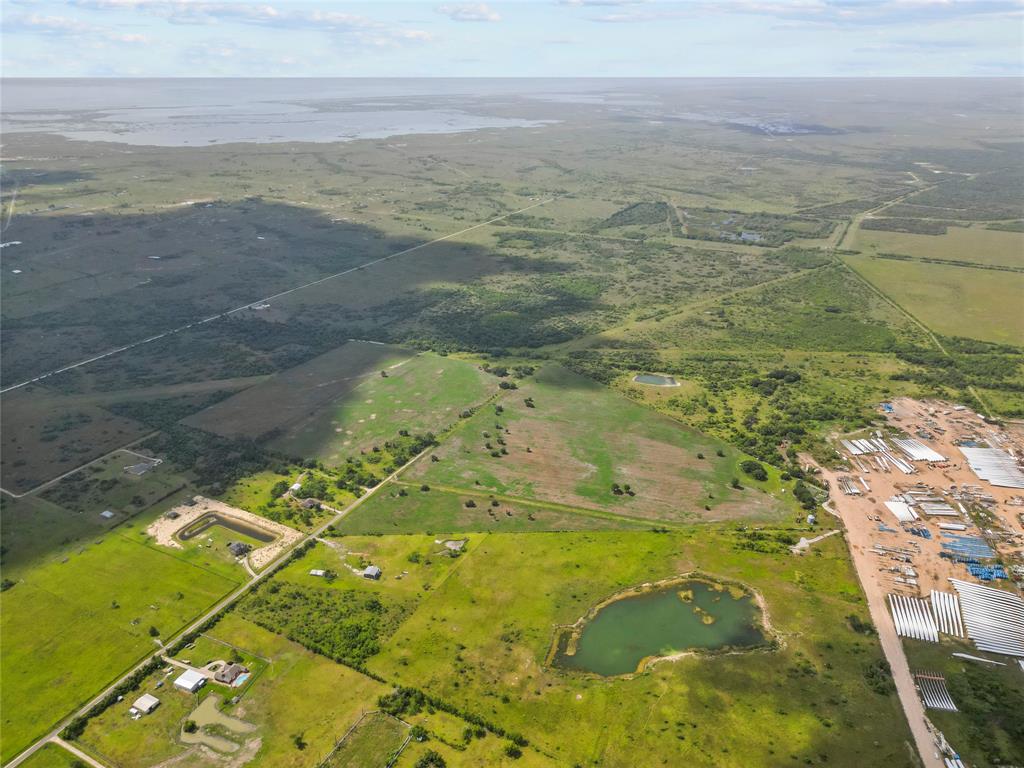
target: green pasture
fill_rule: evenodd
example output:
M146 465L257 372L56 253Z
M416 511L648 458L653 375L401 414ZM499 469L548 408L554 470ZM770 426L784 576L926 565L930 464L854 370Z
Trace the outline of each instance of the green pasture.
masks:
M9 758L103 688L144 655L160 648L148 632L153 626L166 638L241 582L242 571L212 570L171 551L150 546L137 533L126 530L108 534L59 560L47 561L21 573L16 584L2 594L2 650L0 668L3 678L3 759Z
M388 690L382 684L315 654L286 639L264 630L233 613L224 617L200 642L206 648L215 649L219 641L238 648L241 656L261 665L252 682L242 689L238 704L222 703L219 708L228 715L254 724L258 727L234 756L248 755L254 764L305 768L315 768L363 713L373 708L377 697ZM80 740L84 748L113 764L129 766L146 765L173 758L186 759L189 765L214 766L220 763L180 741L181 726L198 701L220 686L207 685L196 698L169 686L174 677L157 672L141 684L139 692L149 692L161 699L161 706L152 714L133 722L127 717L128 698L91 721ZM155 683L164 679L167 683L158 689ZM297 748L295 737L299 736L303 748Z
M540 501L501 496L476 489L443 489L434 485L424 492L418 484L392 481L336 524L335 531L346 534L368 534L495 531L514 532L569 530L649 529L649 523L609 512L571 507ZM476 506L467 507L469 500Z
M1024 274L906 261L898 261L850 255L843 257L849 265L889 297L936 333L1017 345L1024 336L1024 314L1020 310L1020 298L1024 293Z
M409 483L435 484L446 489L461 488L606 511L651 521L679 522L739 518L779 519L786 506L754 486L743 491L729 488L742 456L734 449L641 406L593 382L557 366L549 366L467 419L435 453L440 461L420 461L402 476ZM633 495L613 493L612 484L629 485Z
M447 768L476 768L481 765L490 768L552 768L563 764L529 747L522 750L522 757L509 757L505 751L509 741L487 734L482 740L473 740L463 748L456 748L447 743L431 739L424 742L411 741L395 764L395 768L414 768L421 759L431 750L444 758Z
M53 743L47 743L30 757L21 764L29 768L80 768L82 761L63 748Z
M950 260L990 266L1006 266L1024 269L1024 233L988 229L976 224L970 227L950 226L945 235L928 235L860 229L855 232L850 244L851 249L863 251L867 255L875 255L884 253L905 255L917 258Z
M743 533L704 526L677 533L487 534L389 640L383 652L369 661L370 670L406 685L415 686L521 734L561 764L635 765L636 755L643 754L647 765L745 766L764 763L851 766L881 763L909 767L908 731L895 695L871 691L866 674L882 657L876 639L850 630L846 617L852 614L866 620L867 611L842 541L832 537L803 557L740 548ZM633 679L606 679L557 671L544 665L557 626L577 621L593 604L626 587L695 570L744 582L760 592L780 646L775 651L688 658L659 664Z
M184 424L231 437L244 437L273 441L316 416L340 398L346 397L366 380L379 375L380 371L411 357L412 353L396 347L350 340L298 365L290 367L263 381L184 419Z
M448 538L441 535L420 534L405 536L383 536L339 535L324 539L300 558L294 561L275 574L274 580L310 588L360 592L375 595L385 603L416 603L446 579L450 571L458 566L459 559L451 557L441 542ZM382 569L382 577L378 580L367 579L353 572L352 568L360 570L371 563ZM308 574L310 570L333 571L338 577L332 580ZM470 537L464 551L469 551L474 545L474 539Z
M324 764L324 768L387 768L392 758L403 746L408 736L409 727L393 717L380 713L372 713L363 718L352 732L347 735L339 747Z
M292 427L284 435L271 443L272 448L288 455L317 458L334 463L393 438L402 428L412 433L437 432L456 422L461 411L478 403L497 387L497 381L469 362L425 353L393 363L382 368L387 376L369 375L349 392L316 412L303 422Z

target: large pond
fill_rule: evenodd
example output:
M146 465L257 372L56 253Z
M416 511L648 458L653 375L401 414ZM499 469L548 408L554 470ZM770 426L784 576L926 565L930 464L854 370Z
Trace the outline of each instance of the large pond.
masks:
M768 639L762 629L761 612L752 595L741 589L696 579L678 582L614 600L601 607L582 627L564 631L558 639L553 661L555 666L612 676L638 672L649 660L690 650L707 651L751 648L765 645Z
M200 517L177 534L177 538L183 541L187 541L201 534L205 531L215 526L220 526L238 534L243 535L264 543L269 543L276 539L275 535L254 525L249 525L239 520L214 513L208 513Z
M639 374L633 377L633 382L655 386L672 387L680 386L674 377L655 374Z

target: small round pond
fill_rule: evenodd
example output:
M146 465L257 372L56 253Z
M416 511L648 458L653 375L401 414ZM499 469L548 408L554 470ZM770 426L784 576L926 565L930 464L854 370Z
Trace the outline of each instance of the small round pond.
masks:
M740 588L694 579L689 579L659 586L649 591L628 594L606 603L580 625L563 630L557 640L552 663L558 667L595 673L604 677L639 672L650 660L687 651L712 651L755 648L767 644L760 609L751 594Z
M672 376L668 376L656 374L639 374L633 377L633 382L655 386L670 387L674 387L679 386L678 382Z

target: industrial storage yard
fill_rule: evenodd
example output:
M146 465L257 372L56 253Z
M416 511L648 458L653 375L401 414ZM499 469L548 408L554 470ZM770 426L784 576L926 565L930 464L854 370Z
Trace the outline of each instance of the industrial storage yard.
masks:
M941 674L911 669L897 636L935 644L945 639L969 641L976 654L952 648L948 654L964 663L1016 667L1024 675L1024 605L1015 586L1024 582L1024 474L1021 470L1024 444L1020 436L963 407L944 402L900 398L879 407L886 426L837 439L836 447L842 459L840 468L822 471L832 487L831 506L846 526L853 557L919 747L934 745L948 765L958 765L955 749L927 717L924 709L958 711Z

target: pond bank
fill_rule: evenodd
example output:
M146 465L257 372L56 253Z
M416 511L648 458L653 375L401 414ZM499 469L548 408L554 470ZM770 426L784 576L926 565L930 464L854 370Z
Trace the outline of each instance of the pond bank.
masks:
M654 663L695 655L715 655L778 647L778 643L768 621L762 596L745 585L699 574L688 574L623 590L598 603L574 624L557 628L545 663L552 667L606 677L629 676L640 673Z

